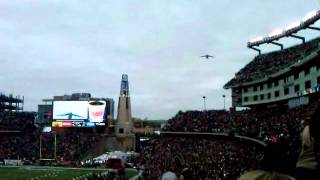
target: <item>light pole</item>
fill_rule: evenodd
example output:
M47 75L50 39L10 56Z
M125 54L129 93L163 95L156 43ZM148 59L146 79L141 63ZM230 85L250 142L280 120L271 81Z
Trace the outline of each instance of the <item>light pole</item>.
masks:
M225 97L226 97L224 93L222 96L224 100L224 110L226 110L225 105Z
M203 96L204 109L205 112L206 110L206 96Z

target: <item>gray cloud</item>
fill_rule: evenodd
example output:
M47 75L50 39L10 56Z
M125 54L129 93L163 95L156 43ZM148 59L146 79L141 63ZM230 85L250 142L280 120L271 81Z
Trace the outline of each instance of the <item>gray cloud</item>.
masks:
M129 76L133 110L133 115L139 117L147 117L151 119L167 119L174 115L178 110L197 109L203 109L202 96L206 95L208 108L223 109L223 101L222 94L226 94L227 106L230 106L230 92L221 88L234 74L238 70L252 59L255 54L246 48L246 41L253 37L266 34L276 27L282 27L297 19L301 19L307 12L320 6L316 1L291 0L278 0L262 1L246 0L242 1L220 0L187 1L183 0L139 1L101 1L49 0L45 1L29 0L2 0L0 4L0 65L1 69L0 76L1 92L25 95L25 109L30 110L36 110L37 104L41 103L41 99L63 94L69 94L73 92L91 92L94 96L113 97L116 101L119 91L121 74L126 72ZM213 53L217 58L212 61L201 60L199 56L206 53Z

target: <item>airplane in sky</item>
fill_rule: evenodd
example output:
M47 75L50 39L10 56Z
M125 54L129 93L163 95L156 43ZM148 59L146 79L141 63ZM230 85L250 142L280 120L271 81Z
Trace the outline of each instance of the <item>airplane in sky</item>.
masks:
M206 58L207 59L212 58L216 58L214 56L207 54L200 57L202 58Z
M86 118L79 115L75 114L71 112L69 113L68 113L57 115L58 116L68 116L68 119L72 119L72 117L84 118Z

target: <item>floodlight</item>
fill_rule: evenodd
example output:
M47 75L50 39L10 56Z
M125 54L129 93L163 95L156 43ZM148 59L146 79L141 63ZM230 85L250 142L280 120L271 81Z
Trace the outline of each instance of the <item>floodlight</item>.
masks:
M314 10L310 12L303 18L303 21L307 21L312 18L316 16L318 13L316 10Z
M258 37L257 37L253 39L252 39L248 42L252 43L256 42L261 41L264 39L262 38L264 37L260 36Z
M280 35L284 32L283 31L282 29L276 29L274 30L270 33L267 35L270 37L272 37Z
M288 31L292 29L299 28L297 27L301 26L301 22L300 21L296 21L292 23L287 26L285 30Z

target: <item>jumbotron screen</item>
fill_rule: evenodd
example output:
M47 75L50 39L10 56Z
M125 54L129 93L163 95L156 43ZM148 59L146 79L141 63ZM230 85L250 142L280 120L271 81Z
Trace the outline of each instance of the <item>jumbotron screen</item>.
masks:
M106 118L106 102L101 100L97 100L99 101L54 101L53 104L53 119L52 126L55 127L88 127L101 126L105 126Z

